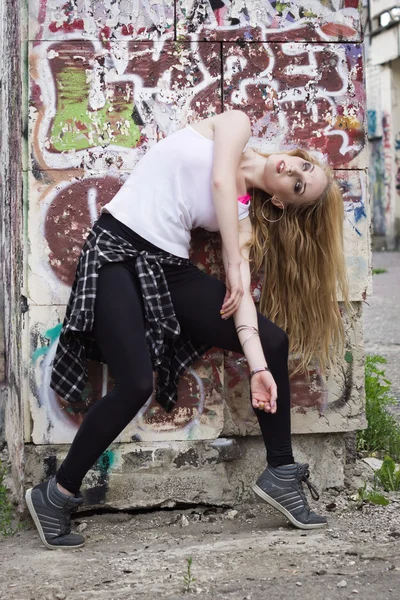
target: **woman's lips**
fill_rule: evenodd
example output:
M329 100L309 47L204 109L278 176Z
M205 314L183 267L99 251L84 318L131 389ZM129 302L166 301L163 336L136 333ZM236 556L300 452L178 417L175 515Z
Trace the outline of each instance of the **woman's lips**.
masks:
M281 161L277 163L276 169L278 173L280 173L284 170L285 166L285 162L283 161Z

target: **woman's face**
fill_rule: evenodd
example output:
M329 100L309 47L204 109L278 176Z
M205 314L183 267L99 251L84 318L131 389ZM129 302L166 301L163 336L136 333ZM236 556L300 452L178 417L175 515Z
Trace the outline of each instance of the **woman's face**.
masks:
M328 182L327 177L321 167L309 162L302 158L281 153L279 154L272 154L267 158L264 170L264 178L266 190L276 199L280 201L277 206L281 206L280 202L284 204L308 204L312 203L318 199L326 188Z

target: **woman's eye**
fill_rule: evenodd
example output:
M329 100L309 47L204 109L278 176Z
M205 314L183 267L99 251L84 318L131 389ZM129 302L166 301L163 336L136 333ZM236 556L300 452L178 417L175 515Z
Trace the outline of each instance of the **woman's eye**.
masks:
M311 166L311 163L307 162L306 161L303 165L303 170L306 171L310 170Z
M299 193L300 192L302 188L302 184L301 180L298 180L295 185L294 187L294 191L297 193Z

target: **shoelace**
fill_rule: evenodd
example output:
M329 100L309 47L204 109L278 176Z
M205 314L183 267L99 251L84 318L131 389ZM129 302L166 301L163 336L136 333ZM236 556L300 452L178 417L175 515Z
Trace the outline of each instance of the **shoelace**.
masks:
M60 536L71 534L71 515L76 512L78 508L78 504L66 506L60 519L61 523L60 530ZM83 503L83 498L82 500L79 504Z
M309 472L309 466L306 462L305 464L299 464L298 469L297 477L299 482L302 490L302 482L306 483L309 489L311 496L314 500L319 500L319 495L315 487L309 480L310 473ZM307 501L304 495L304 499L308 509L309 509Z
M70 513L65 512L60 519L60 536L68 535L71 531L71 518Z

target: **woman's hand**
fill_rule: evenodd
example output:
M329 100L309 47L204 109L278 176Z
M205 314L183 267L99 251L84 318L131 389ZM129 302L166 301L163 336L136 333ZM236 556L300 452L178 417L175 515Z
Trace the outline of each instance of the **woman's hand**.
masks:
M252 402L253 407L262 410L266 412L275 413L277 409L276 401L277 399L277 387L272 374L268 371L259 371L252 376L250 382Z
M229 318L235 313L239 306L244 293L240 265L240 263L233 265L228 265L226 276L226 287L227 289L221 311L221 316L225 319Z

